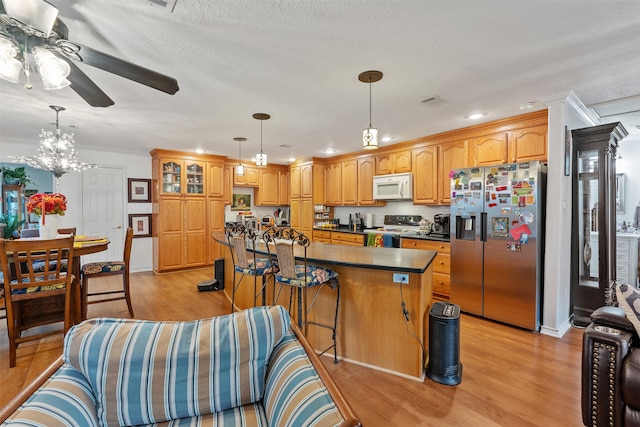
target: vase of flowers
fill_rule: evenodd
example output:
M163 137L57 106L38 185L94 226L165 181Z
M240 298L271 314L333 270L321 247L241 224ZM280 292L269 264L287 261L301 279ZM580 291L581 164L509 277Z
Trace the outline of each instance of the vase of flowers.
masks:
M36 214L40 217L40 238L54 238L57 236L58 222L58 216L64 216L67 208L66 198L63 194L57 193L48 194L44 193L38 193L31 196L26 205L28 212Z

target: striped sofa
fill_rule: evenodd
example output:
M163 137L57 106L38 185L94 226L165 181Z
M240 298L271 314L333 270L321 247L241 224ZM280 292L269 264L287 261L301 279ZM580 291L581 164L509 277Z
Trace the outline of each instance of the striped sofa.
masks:
M65 338L62 358L20 397L0 414L3 426L251 426L359 426L359 422L307 342L281 306L253 308L224 316L190 322L159 322L125 319L93 318L71 328Z

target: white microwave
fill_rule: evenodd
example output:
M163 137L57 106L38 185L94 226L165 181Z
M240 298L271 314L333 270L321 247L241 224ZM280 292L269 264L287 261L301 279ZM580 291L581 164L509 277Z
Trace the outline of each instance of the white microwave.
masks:
M412 199L412 173L400 173L398 174L394 174L375 176L373 178L373 198L377 200L403 200Z

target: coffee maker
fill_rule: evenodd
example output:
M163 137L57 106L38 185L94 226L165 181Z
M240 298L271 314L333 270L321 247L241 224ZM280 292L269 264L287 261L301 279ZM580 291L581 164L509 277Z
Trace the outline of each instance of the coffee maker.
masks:
M435 214L431 232L430 235L450 239L450 214Z

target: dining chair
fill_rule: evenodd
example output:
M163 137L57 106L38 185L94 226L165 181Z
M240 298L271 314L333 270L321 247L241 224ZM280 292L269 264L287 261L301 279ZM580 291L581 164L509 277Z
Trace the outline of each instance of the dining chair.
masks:
M74 237L67 238L42 240L0 240L0 262L2 267L4 296L9 340L10 367L16 366L16 354L18 345L30 341L38 340L44 337L59 333L65 333L71 327L71 304L73 275L60 268L65 264L72 267ZM64 319L62 328L42 330L26 335L22 333L32 328L55 323L60 323L61 319L55 316L41 315L25 319L25 313L60 302L64 299ZM43 263L44 267L41 271L34 269L34 264Z
M291 313L294 291L297 291L297 324L306 336L308 332L308 326L313 325L331 330L333 343L320 353L321 355L333 348L334 356L334 363L338 363L337 354L336 336L340 298L340 285L338 279L338 273L326 267L321 267L307 262L307 249L311 242L307 236L290 227L278 227L274 226L263 232L262 238L271 257L277 260L278 270L274 276L275 283L280 285L274 292L274 305L276 304L284 288L289 287L289 312ZM335 292L336 303L333 318L333 325L309 320L309 314L321 291L325 286ZM308 292L311 288L315 288L312 294L310 304ZM300 262L296 262L296 246L301 248L297 255Z
M130 317L134 318L134 312L132 306L130 291L130 261L134 229L129 226L126 231L124 246L123 256L122 260L113 261L93 262L82 265L81 269L82 285L82 319L86 319L87 315L87 305L92 304L121 300L126 300L127 305ZM89 279L108 276L112 275L122 275L122 289L115 289L89 292ZM97 299L89 299L92 297L100 297Z
M259 296L262 296L262 305L266 305L266 299L268 276L273 275L274 269L270 259L256 256L256 251L247 249L247 243L249 243L253 249L256 243L257 237L254 231L240 223L228 223L225 227L225 232L230 248L232 260L234 267L234 274L232 288L231 312L233 313L235 308L235 296L244 276L253 276L254 288L253 303L255 308ZM262 283L258 291L257 278L261 277Z
M57 234L60 235L76 235L76 227L70 227L68 228L58 228L57 230Z

